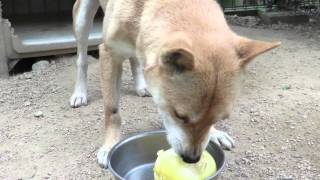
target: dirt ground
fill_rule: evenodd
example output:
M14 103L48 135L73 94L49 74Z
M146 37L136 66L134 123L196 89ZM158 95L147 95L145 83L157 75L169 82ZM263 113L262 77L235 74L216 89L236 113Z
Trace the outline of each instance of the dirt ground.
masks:
M220 179L320 179L320 45L318 40L292 31L247 28L234 26L234 30L239 33L253 38L265 40L279 40L283 42L281 47L258 58L250 65L242 91L230 119L218 123L217 127L228 132L236 141L236 147L233 151L227 152L227 166ZM69 108L68 101L73 89L75 70L73 63L75 56L67 56L51 62L49 69L44 72L29 72L11 77L7 80L0 80L0 179L113 179L109 172L100 168L96 162L96 152L102 141L103 122L102 117L102 97L100 92L99 73L99 64L96 59L91 58L89 69L89 105L78 109ZM138 132L162 128L162 124L151 98L140 98L135 95L131 74L127 63L125 67L122 90L121 109L123 121L123 127L122 131L125 136Z

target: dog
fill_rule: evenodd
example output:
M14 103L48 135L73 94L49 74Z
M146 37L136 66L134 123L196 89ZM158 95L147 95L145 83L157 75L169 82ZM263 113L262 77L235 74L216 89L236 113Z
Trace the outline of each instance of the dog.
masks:
M78 50L77 69L78 67L75 89L70 101L72 107L78 107L87 104L87 84L86 79L88 35L95 14L100 5L106 13L103 22L103 41L99 48L101 75L101 83L104 107L105 125L105 141L97 154L98 163L103 167L107 167L107 156L110 149L120 138L121 119L119 110L120 86L123 60L129 59L132 67L136 90L139 96L147 96L151 95L163 119L168 141L173 149L182 157L185 162L192 163L199 161L201 154L206 147L210 139L225 148L230 149L234 147L234 140L225 132L216 130L213 126L217 121L228 118L234 101L238 94L246 67L257 56L280 45L280 42L266 42L249 39L238 35L230 29L224 17L223 11L215 0L77 0L74 6L74 29L77 41Z

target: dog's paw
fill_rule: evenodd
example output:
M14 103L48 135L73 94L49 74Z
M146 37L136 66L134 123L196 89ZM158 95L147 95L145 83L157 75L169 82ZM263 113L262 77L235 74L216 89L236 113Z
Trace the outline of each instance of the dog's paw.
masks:
M111 149L104 147L106 146L102 146L98 151L97 156L97 160L100 167L107 169L108 167L107 168L108 164L108 154L110 150Z
M73 108L77 108L81 106L86 106L87 104L87 93L80 93L76 92L71 96L70 101L70 106Z
M137 89L136 91L138 95L138 96L143 97L151 97L151 94L149 92L146 88L140 88L142 89Z
M211 135L211 140L224 149L229 150L233 149L234 147L235 142L234 141L226 132L215 130L217 131L212 132Z

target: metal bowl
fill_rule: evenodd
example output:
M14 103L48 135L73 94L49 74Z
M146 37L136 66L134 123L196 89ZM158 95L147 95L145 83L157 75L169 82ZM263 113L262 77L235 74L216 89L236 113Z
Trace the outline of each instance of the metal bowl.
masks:
M121 141L112 148L109 154L108 159L108 167L117 180L154 180L153 170L154 164L157 157L157 152L162 149L169 149L170 147L166 139L166 131L154 131L152 132L147 132L138 134L134 136L129 137ZM220 147L211 141L206 149L215 160L217 165L217 172L207 179L213 180L217 180L225 165L225 157L224 153Z

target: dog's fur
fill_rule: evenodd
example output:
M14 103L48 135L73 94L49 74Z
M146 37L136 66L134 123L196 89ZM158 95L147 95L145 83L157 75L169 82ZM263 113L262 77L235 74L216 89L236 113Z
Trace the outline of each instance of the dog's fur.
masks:
M163 118L168 135L168 140L174 150L178 153L187 161L196 162L208 143L210 131L213 133L212 140L228 148L233 147L233 140L225 133L214 129L212 125L217 121L228 117L234 100L237 95L245 67L254 57L279 45L281 43L271 43L251 40L237 35L231 31L226 22L222 11L218 4L212 0L100 0L101 5L105 11L105 16L103 24L103 43L99 47L100 55L102 92L104 100L106 133L105 142L98 152L98 163L106 168L106 157L110 148L119 140L121 120L119 112L119 92L122 68L122 62L126 59L130 58L138 94L142 96L148 95L147 86ZM87 103L86 75L87 63L87 45L88 33L99 4L98 0L78 0L75 5L74 12L74 28L78 43L78 77L74 94L71 98L71 106L77 107Z

